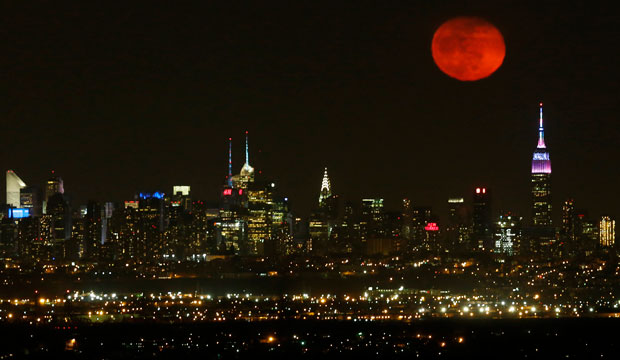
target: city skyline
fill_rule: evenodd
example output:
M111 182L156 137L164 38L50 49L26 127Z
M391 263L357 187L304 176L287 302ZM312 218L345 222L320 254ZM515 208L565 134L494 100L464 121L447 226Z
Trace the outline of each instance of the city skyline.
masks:
M534 205L530 205L529 209L523 212L515 211L514 207L507 207L501 208L496 206L491 208L493 217L500 216L508 212L523 217L532 221L539 226L542 224L559 227L561 216L560 211L552 212L550 199L554 198L545 194L543 205L536 205L536 197L541 195L533 195L532 200ZM537 134L537 142L533 157L531 171L533 180L541 176L545 177L543 188L544 193L549 193L549 189L552 182L548 180L551 173L551 165L549 153L544 139L543 112L543 103L540 101ZM266 178L259 169L254 175L254 169L249 163L249 131L245 130L244 134L243 157L235 162L233 159L233 137L228 137L227 157L228 155L227 168L228 173L224 176L225 179L223 183L233 187L233 182L239 182L239 175L232 175L236 173L235 168L239 168L238 163L243 163L240 169L240 173L251 174L252 177L257 176L262 181L278 181L277 179ZM17 195L15 195L15 189L11 192L8 191L9 184L16 184L11 186L15 187L18 182L21 189L26 185L13 169L7 170L6 193L7 201L9 196L19 196L19 188L17 188ZM448 215L446 211L438 211L437 209L445 210L446 201L433 204L422 204L414 203L415 206L429 206L435 208L434 214L444 222L447 220ZM320 191L318 192L321 199L332 195L330 181L327 175L327 167L325 167ZM124 201L135 198L139 192L146 189L137 189L130 195L121 200L105 198L105 195L97 199L88 199L88 201L112 202L121 203ZM482 185L478 184L470 189L469 194L446 194L446 196L463 196L467 203L471 206L475 203L475 199L470 196L475 188ZM610 213L603 210L595 209L587 209L582 206L578 206L577 210L587 211L590 215L597 214L593 217L608 215ZM345 195L344 199L348 202L357 204L356 208L359 212L359 203L364 197L368 198L370 196L363 196L358 199L351 199L346 196L346 189L341 193L334 193L339 196ZM316 207L312 206L305 209L295 208L292 209L295 214L306 217ZM219 207L219 194L207 199L195 199L197 200L206 201L215 207ZM165 194L174 194L160 187L155 186L148 189L148 191L161 191ZM545 207L542 215L539 215L538 221L534 219L533 212L541 211L541 206ZM394 206L389 206L388 209L393 210L401 210L400 204L394 204ZM574 199L569 197L560 201L555 198L555 202L563 203L567 199L571 199L574 203ZM76 194L69 192L70 196L68 200L72 200ZM380 193L373 197L384 198ZM54 170L52 170L50 176L56 176ZM411 198L404 197L409 201L411 201ZM323 193L325 189L329 193ZM316 188L308 191L313 192ZM319 204L323 201L319 199ZM13 205L15 208L20 206ZM498 189L492 189L494 192ZM533 194L537 194L535 190ZM74 206L79 204L71 204Z
M0 337L0 358L276 358L466 358L483 356L513 358L613 358L619 349L612 329L620 317L620 241L616 241L616 221L620 219L619 100L620 19L608 3L519 0L450 0L347 4L343 2L128 2L6 2L0 5L3 44L0 59L0 170L5 176L0 191L0 324L9 336Z
M529 202L522 189L530 187L526 172L538 101L545 101L547 142L554 152L553 209L560 209L564 198L574 198L578 206L618 216L618 171L609 160L617 157L615 115L615 49L603 51L617 22L601 8L566 5L515 3L511 7L482 1L469 4L431 4L379 9L307 8L295 15L296 4L289 9L246 8L234 11L194 13L173 9L165 16L155 7L135 13L129 5L127 18L114 18L115 10L88 4L72 13L57 7L46 9L52 16L20 11L21 4L5 11L12 40L2 61L9 73L3 82L8 112L1 125L6 140L0 163L3 169L13 169L24 179L44 179L52 168L63 176L79 204L102 195L119 202L143 188L168 188L179 183L191 185L198 199L215 199L226 159L221 152L230 136L240 146L245 129L253 135L253 165L267 177L277 179L298 210L310 209L316 201L315 187L321 180L321 170L327 165L336 192L351 200L382 195L391 209L405 197L420 205L432 205L440 213L447 212L446 196L466 196L475 185L494 189L496 209L509 209L529 217ZM508 47L505 62L493 76L475 83L460 83L446 77L433 65L429 50L432 33L446 18L465 13L479 13L501 29ZM167 19L176 15L185 20L183 28L171 28ZM243 147L234 146L233 159L243 159ZM524 28L522 18L533 22ZM165 58L158 50L167 49Z

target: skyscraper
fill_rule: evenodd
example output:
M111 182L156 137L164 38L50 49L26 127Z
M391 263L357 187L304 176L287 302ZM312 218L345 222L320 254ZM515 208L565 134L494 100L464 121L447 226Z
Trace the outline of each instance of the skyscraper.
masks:
M470 212L464 202L464 198L460 197L448 198L449 211L448 224L445 228L447 243L452 250L463 247L463 245L469 244L471 227L469 223Z
M329 177L327 171L327 167L325 167L324 174L322 181L321 188L319 196L319 207L321 207L325 206L325 202L327 198L328 198L332 195L331 192L331 185Z
M43 206L43 213L48 215L49 211L48 212L50 198L57 194L64 194L64 184L62 178L54 175L56 173L52 170L52 177L47 180L45 187L45 196Z
M562 234L570 238L574 237L575 226L574 221L575 223L575 204L574 199L568 199L564 201L562 212Z
M600 239L600 244L605 247L609 247L615 245L615 220L611 219L610 216L602 216L599 223Z
M52 196L58 193L63 194L64 194L64 184L63 179L55 175L48 179L46 185L46 190L45 199L46 201ZM51 173L54 174L54 172Z
M552 225L551 212L552 212L550 179L551 175L551 163L548 150L547 151L544 139L543 114L542 102L541 101L539 112L539 125L538 134L539 132L537 147L533 154L531 173L532 197L532 224L536 227L549 227Z
M521 226L522 218L514 215L509 212L505 214L500 215L495 224L495 252L510 255L514 255L519 253L520 242L521 238Z
M8 170L6 173L6 203L11 206L18 208L20 207L20 190L26 187L26 183L12 170Z
M371 238L381 238L386 236L384 227L385 223L384 198L366 198L362 199L361 216L360 227L362 243Z
M245 132L246 137L245 148L245 162L240 171L240 173L232 178L233 186L236 188L244 189L244 190L248 188L248 184L252 183L254 180L254 168L250 165L249 160L249 148L248 131Z
M482 187L476 187L473 196L473 247L477 249L489 249L492 245L492 229L491 206L491 198L489 189Z
M331 182L328 176L327 168L325 168L320 190L319 197L319 211L326 220L333 221L338 217L339 209L339 196L332 193Z

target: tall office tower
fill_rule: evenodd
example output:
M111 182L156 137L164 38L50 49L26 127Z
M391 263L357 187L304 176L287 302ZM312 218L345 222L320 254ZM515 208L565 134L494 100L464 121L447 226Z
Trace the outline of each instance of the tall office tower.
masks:
M42 232L43 228L43 218L35 217L21 219L18 226L18 252L20 259L23 263L32 264L41 261L51 259L51 256L46 256L47 251L45 251L48 247L46 243Z
M135 195L135 199L138 203L137 209L132 207L127 207L125 223L126 229L122 229L126 238L121 237L121 241L128 242L125 247L128 249L130 256L135 261L155 261L162 253L162 234L166 229L168 224L167 209L164 205L164 193L160 192L141 192Z
M522 233L522 218L514 215L509 212L500 216L495 223L495 252L510 255L519 255L519 249Z
M172 205L181 207L185 211L191 210L191 209L190 186L173 186Z
M6 203L11 206L16 208L20 208L20 190L26 187L25 182L12 170L7 170L6 175Z
M410 236L411 240L411 247L421 245L425 243L427 239L427 232L425 228L429 222L432 222L432 207L412 207L412 228Z
M334 211L335 201L333 198L331 191L331 184L327 172L327 168L325 168L320 190L319 194L318 209L312 212L308 220L308 247L314 254L325 255L331 247L329 243L329 240L331 236L331 226L329 213Z
M254 171L254 167L250 166L249 159L249 152L248 131L246 131L245 156L245 162L241 169L240 174L233 176L233 187L243 189L247 189L249 184L253 182L255 176Z
M221 253L247 253L247 223L243 217L247 212L247 188L237 187L243 185L240 179L240 175L232 176L232 141L229 137L228 168L227 184L222 187L220 195L219 217L214 222L213 244L211 246L214 251Z
M31 186L26 186L20 190L20 201L21 207L29 209L31 216L40 216L41 212L40 193L38 188Z
M55 171L52 171L52 177L47 180L45 187L45 195L43 204L42 208L43 214L48 214L48 208L49 208L48 204L51 197L57 194L64 194L64 185L63 180L59 177L54 175Z
M550 183L551 171L551 163L544 139L543 114L542 101L539 110L539 125L538 134L539 132L537 147L533 154L531 173L532 197L532 224L536 227L549 227L553 224L551 214L552 210L551 199L551 187Z
M576 209L575 223L576 249L579 254L591 255L598 246L600 241L599 221L592 219L589 215L588 211L583 209Z
M427 223L424 227L425 234L425 238L422 243L422 247L421 248L427 251L431 251L436 252L439 250L439 244L438 240L439 236L439 227L437 221L433 219Z
M449 221L446 230L446 238L448 246L455 250L469 244L470 240L469 212L462 197L448 198L449 213L448 216Z
M333 222L338 218L339 210L339 196L332 193L331 182L328 176L327 169L325 167L324 175L322 181L321 188L319 194L319 211L325 219L325 220ZM334 227L332 223L330 227Z
M562 223L561 234L568 240L574 240L576 235L575 232L575 204L573 199L568 199L564 201L562 209Z
M611 219L610 216L602 216L599 222L600 244L605 247L612 247L615 243L615 220Z
M355 251L359 253L361 250L359 240L359 223L355 221L353 205L350 201L347 201L344 206L344 213L342 221L339 228L339 236L338 241L340 245L339 248L346 253L351 253Z
M66 256L65 250L66 241L71 238L72 223L71 208L62 193L56 193L49 197L47 205L47 214L49 218L51 227L50 229L51 241L52 244L54 257L62 259Z
M492 246L492 229L491 206L491 198L489 189L482 187L476 187L473 196L473 232L472 237L473 243L473 247L479 250L489 250Z
M0 261L7 259L13 259L17 257L18 243L18 227L19 221L6 217L4 218L0 219Z
M228 174L226 177L226 184L222 187L220 195L220 210L227 212L221 216L228 219L238 218L240 208L247 208L247 194L244 188L237 188L240 184L239 175L232 176L232 139L229 137L228 162Z
M410 199L406 198L402 200L402 225L401 236L405 239L410 239L412 232L412 205Z
M271 241L266 244L265 249L265 255L278 254L289 254L293 246L293 227L293 219L291 214L287 197L277 196L273 198L272 217L272 230Z
M385 220L384 205L384 199L380 198L367 198L362 200L362 205L360 226L362 243L371 238L381 238L386 236L384 225Z
M46 201L52 196L58 193L63 194L64 194L64 183L61 177L57 176L54 176L47 180L45 194L45 199ZM54 172L51 173L54 174Z
M272 238L273 212L275 183L252 183L247 191L248 197L247 231L247 235L248 245L247 249L242 249L242 252L253 255L265 255L265 247L273 249L272 244L268 244Z
M85 230L84 242L83 251L84 249L83 255L86 259L95 260L99 257L99 251L102 244L103 229L102 224L102 220L105 215L104 210L99 203L92 201L88 201L86 215L84 216Z
M332 193L331 192L331 185L329 177L327 171L327 167L325 167L324 173L321 185L321 188L319 196L319 207L323 207L325 206L325 202L327 198L331 197Z

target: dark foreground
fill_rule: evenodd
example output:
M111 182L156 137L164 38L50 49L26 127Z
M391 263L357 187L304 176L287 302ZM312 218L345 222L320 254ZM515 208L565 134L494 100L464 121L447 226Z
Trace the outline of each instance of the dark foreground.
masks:
M135 358L257 359L292 358L393 358L412 359L525 358L564 359L568 358L615 359L620 347L617 341L620 319L515 319L511 320L423 320L410 323L382 322L275 321L265 322L234 322L166 325L138 323L59 326L55 325L32 326L19 324L2 325L0 340L0 359L29 358L102 359Z

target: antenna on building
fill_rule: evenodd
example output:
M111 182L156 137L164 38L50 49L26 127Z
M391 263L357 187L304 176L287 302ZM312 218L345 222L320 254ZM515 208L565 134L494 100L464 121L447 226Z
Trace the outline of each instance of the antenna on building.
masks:
M541 101L539 104L539 136L537 148L546 148L546 146L544 140L544 136L543 115L543 104Z
M230 186L232 186L232 138L229 137L229 145L228 164L228 174L227 179L229 187Z
M248 132L246 129L245 133L246 137L245 152L245 159L246 164L249 164L249 153L248 136Z

